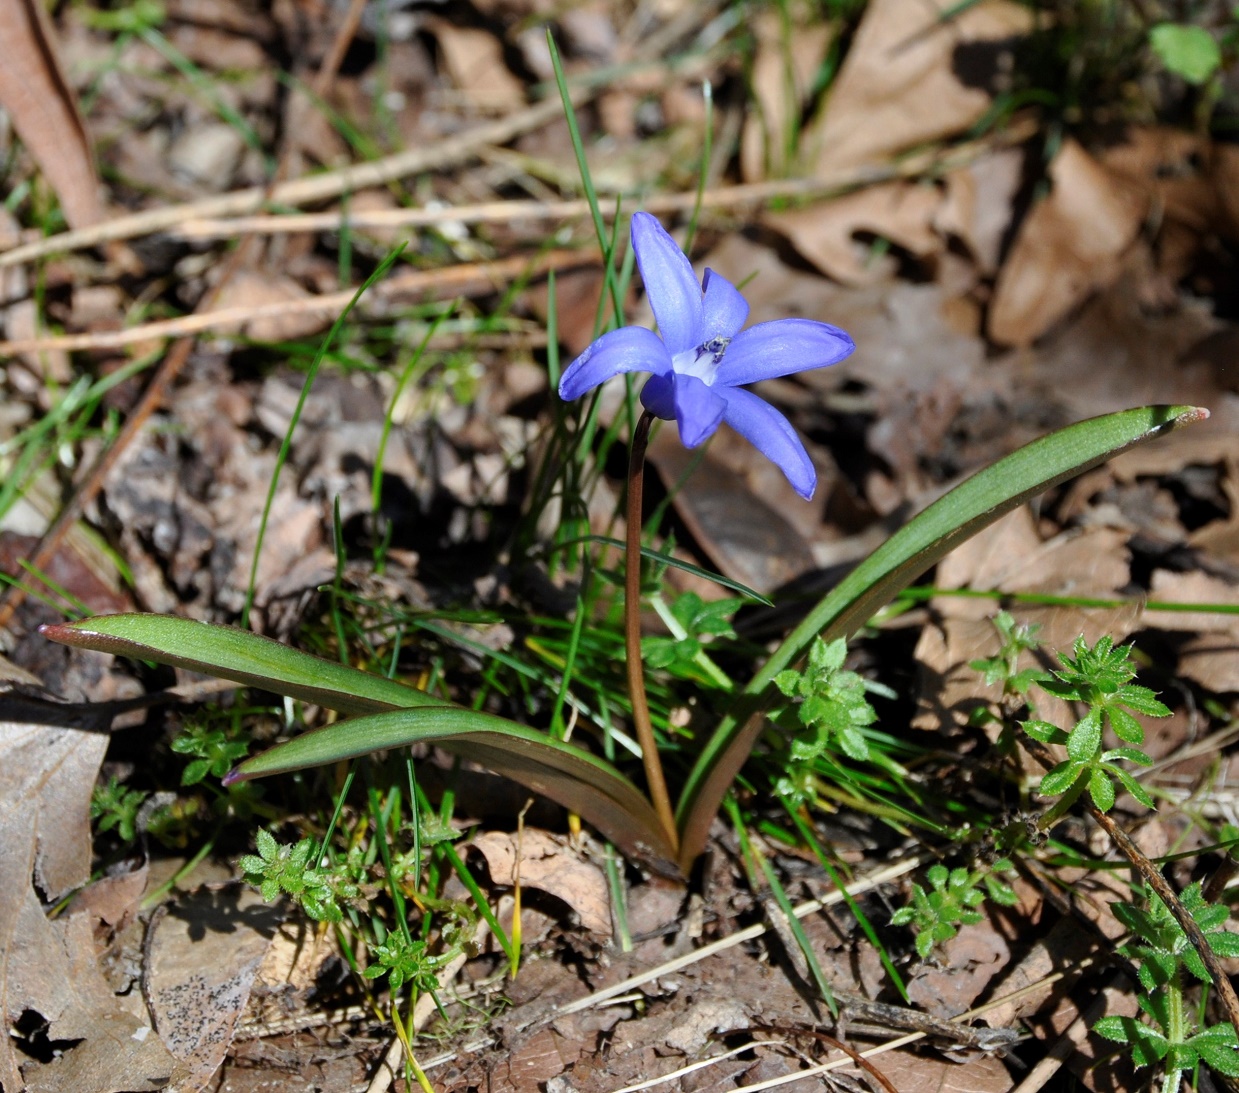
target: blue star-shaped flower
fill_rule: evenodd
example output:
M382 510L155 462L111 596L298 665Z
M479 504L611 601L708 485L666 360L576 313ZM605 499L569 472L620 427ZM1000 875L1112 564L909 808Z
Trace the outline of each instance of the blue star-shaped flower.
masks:
M845 331L825 323L803 319L781 319L743 329L750 308L736 286L709 269L700 287L687 257L652 215L640 211L632 217L631 236L642 278L661 336L645 328L628 326L601 336L564 371L559 387L560 398L571 401L617 374L632 372L653 373L640 394L644 407L659 418L677 421L682 442L691 449L708 439L724 420L781 468L798 493L809 499L816 485L816 471L793 427L781 414L741 385L835 364L854 352L854 342Z

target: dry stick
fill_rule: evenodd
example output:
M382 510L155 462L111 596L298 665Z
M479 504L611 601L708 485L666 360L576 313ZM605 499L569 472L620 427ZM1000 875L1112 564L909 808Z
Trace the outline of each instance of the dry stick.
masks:
M562 113L563 106L556 97L422 148L411 149L376 161L354 165L332 172L281 183L271 188L257 186L180 205L153 209L113 220L89 229L66 232L0 253L0 268L58 253L95 246L105 242L159 232L194 217L219 217L252 213L268 204L298 205L339 197L345 193L386 184L407 176L450 166L468 158L479 145L502 144L549 123ZM595 89L583 88L572 93L573 103L579 105L594 95Z
M367 0L351 0L350 5L317 72L311 86L313 92L321 99L325 99L361 23L365 10Z
M1166 906L1204 963L1222 1000L1223 1006L1230 1021L1239 1036L1239 999L1227 973L1195 920L1183 905L1179 898L1161 872L1112 818L1091 802L1086 802L1087 809L1117 847ZM1046 770L1052 769L1056 763L1047 746L1021 733L1021 743Z
M117 348L141 342L238 327L256 319L320 313L333 318L357 293L356 286L336 292L257 305L239 306L215 310L201 310L174 319L160 320L122 330L0 341L0 356L55 350L67 352ZM467 294L467 287L475 283L486 291L526 274L541 276L553 269L558 270L596 263L600 253L595 249L550 251L534 259L523 255L487 263L471 263L435 270L406 270L388 279L376 294L379 300L409 293L435 293L449 298Z
M547 201L527 200L494 201L441 208L407 208L333 211L293 214L263 214L222 219L205 218L188 220L166 232L173 238L195 241L231 238L239 234L276 234L309 231L329 231L344 228L414 228L450 223L508 223L521 220L550 221L579 219L591 214L591 206L584 198ZM703 192L701 202L702 208L729 208L789 198L820 198L876 180L874 171L852 171L829 180L793 179L725 186ZM657 214L688 212L697 204L696 191L682 193L656 194L639 199L642 209ZM601 210L606 220L615 217L615 202L604 202Z
M627 489L625 587L625 624L627 681L637 739L640 745L649 793L674 853L678 843L675 820L653 731L645 688L640 633L642 508L644 463L649 431L655 417L644 409L632 436Z
M88 248L104 242L167 231L188 238L230 237L245 233L335 229L346 223L357 226L414 226L444 222L508 221L518 216L543 219L583 215L588 207L582 202L493 202L442 210L421 209L277 216L249 216L262 205L262 189L252 188L192 202L120 217L94 228L62 233L0 252L0 269L55 254ZM371 163L281 184L272 191L271 202L293 206L334 198L352 190L381 185L408 174L446 166L470 157L479 146L504 142L549 122L561 108L542 103L501 120L476 127L425 150L405 152ZM1036 131L1035 121L1015 122L1000 134L948 148L912 154L895 164L849 169L828 178L757 183L706 191L703 206L721 208L765 202L778 197L821 198L881 182L941 173L967 165L989 151L1022 143ZM653 212L684 211L694 206L696 193L651 196L643 206ZM587 89L572 92L575 104L586 101L592 92ZM604 216L612 216L611 203L604 203ZM221 217L240 218L222 223Z
M823 1031L810 1027L794 1029L795 1033L816 1039L849 1056L857 1066L865 1071L889 1093L899 1093L882 1072L855 1049ZM771 1025L766 1025L769 1031L782 1032L787 1030L777 1029Z

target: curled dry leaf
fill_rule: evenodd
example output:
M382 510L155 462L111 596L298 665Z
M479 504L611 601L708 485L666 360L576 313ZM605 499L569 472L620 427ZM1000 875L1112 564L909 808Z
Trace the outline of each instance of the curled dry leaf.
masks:
M1016 242L998 278L988 331L995 342L1026 347L1096 291L1115 283L1121 271L1121 259L1136 239L1148 207L1148 197L1091 157L1078 143L1065 141L1049 170L1052 189L1048 197L1035 206L1021 225Z
M868 6L822 113L806 130L802 141L815 175L825 179L864 164L877 163L898 152L959 133L979 120L992 102L992 88L1015 41L1032 27L1028 8L1005 0L988 0L965 6L950 0L873 0Z
M59 198L66 221L77 230L103 219L90 137L78 110L75 95L60 65L52 24L40 0L0 0L0 42L4 42L4 58L0 68L0 104L8 111L17 132Z
M898 181L863 189L833 200L802 209L766 215L765 223L786 237L799 252L832 278L845 284L864 285L891 276L890 262L873 260L874 253L870 242L856 239L857 234L886 239L922 260L942 251L942 241L932 228L943 197L937 187Z
M522 888L534 888L559 898L576 912L586 930L603 938L611 934L610 907L606 880L601 869L581 856L564 837L540 830L526 828L521 836L500 832L486 832L468 844L481 853L486 860L492 880L497 884L514 885L518 879Z

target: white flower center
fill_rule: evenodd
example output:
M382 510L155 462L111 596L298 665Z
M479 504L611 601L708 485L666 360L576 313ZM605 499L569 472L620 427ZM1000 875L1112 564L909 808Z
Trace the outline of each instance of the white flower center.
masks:
M694 376L709 386L713 385L720 362L731 339L724 337L717 337L693 349L676 354L673 358L673 371L678 374Z

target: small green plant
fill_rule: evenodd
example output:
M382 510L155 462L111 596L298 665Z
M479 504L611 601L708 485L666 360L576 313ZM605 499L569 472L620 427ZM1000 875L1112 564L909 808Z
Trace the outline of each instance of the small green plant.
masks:
M1154 53L1166 70L1197 86L1205 84L1221 69L1223 62L1222 50L1213 34L1207 28L1197 25L1166 22L1153 26L1149 33L1149 43Z
M97 821L97 828L101 833L115 829L120 839L125 843L132 843L137 835L137 815L149 794L123 786L116 777L111 777L106 785L97 786L93 789L90 805L90 816Z
M208 723L195 721L187 724L181 734L174 739L171 746L174 752L195 757L184 769L181 780L183 786L198 784L209 775L221 779L248 750L248 742L223 728L213 727Z
M1114 915L1131 931L1132 937L1119 951L1135 962L1142 989L1136 998L1146 1021L1120 1016L1106 1016L1094 1025L1095 1033L1127 1046L1137 1068L1161 1063L1165 1068L1162 1093L1178 1093L1183 1073L1204 1062L1222 1075L1239 1078L1239 1038L1229 1021L1200 1029L1191 1007L1185 1003L1186 972L1204 984L1212 982L1203 961L1172 914L1155 894L1137 888L1137 902L1114 904ZM1184 890L1181 900L1217 956L1239 957L1239 936L1223 928L1230 911L1205 900L1198 882Z
M311 862L317 843L313 839L305 838L294 844L280 844L269 831L260 828L256 835L258 854L241 857L239 864L246 881L258 887L265 901L273 901L282 893L291 896L313 920L337 923L343 920L343 905L361 898L361 888L339 869L320 869Z
M972 870L962 867L950 869L940 863L932 866L925 872L929 891L918 884L912 884L912 901L893 915L891 921L894 926L908 925L914 929L916 950L921 959L927 959L936 946L954 938L961 926L978 924L984 918L979 908L988 896L993 902L1005 906L1013 906L1019 901L1015 891L1000 875L1014 871L1011 862L1004 858L996 861L991 865Z
M1064 700L1087 705L1087 714L1068 732L1043 720L1033 719L1021 723L1029 736L1043 743L1064 745L1068 756L1041 779L1040 791L1043 796L1060 798L1041 821L1045 828L1062 815L1087 788L1094 805L1105 813L1115 804L1117 783L1148 809L1156 807L1150 795L1117 761L1131 762L1144 766L1152 765L1152 759L1137 747L1126 746L1104 749L1102 736L1107 725L1125 745L1143 744L1144 730L1131 711L1153 717L1169 717L1170 711L1148 688L1130 683L1136 674L1129 646L1114 647L1113 639L1106 634L1091 649L1082 636L1073 645L1073 655L1058 654L1064 667L1038 683L1044 690Z
M869 746L861 730L876 721L877 715L866 696L868 685L860 675L843 667L847 652L846 640L841 638L828 642L818 638L811 645L805 670L788 669L775 676L773 683L783 695L794 700L793 705L775 716L776 723L794 735L790 747L791 760L801 763L810 762L835 747L854 760L869 759Z
M434 994L438 987L438 973L455 953L450 953L438 956L431 955L425 941L409 939L398 930L386 934L385 939L372 947L371 954L375 962L370 964L363 973L367 979L376 979L387 975L389 988L394 992L407 983L417 992Z
M1005 695L1026 696L1032 686L1049 678L1046 672L1036 667L1019 669L1019 661L1025 653L1034 652L1042 644L1038 635L1041 627L1037 624L1020 624L1009 612L1002 610L991 620L1003 643L997 656L971 661L970 668L981 673L987 687L1002 683Z
M703 638L735 638L730 618L746 601L736 598L726 598L707 602L694 592L684 592L670 605L670 613L684 634L682 638L657 636L643 637L641 645L643 659L651 668L660 669L664 668L683 673L692 672L695 660L704 652Z

